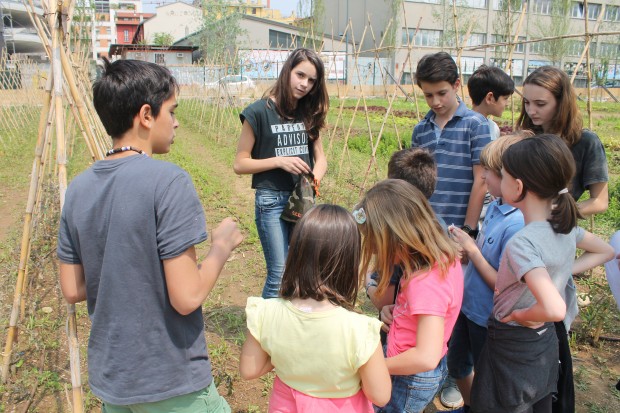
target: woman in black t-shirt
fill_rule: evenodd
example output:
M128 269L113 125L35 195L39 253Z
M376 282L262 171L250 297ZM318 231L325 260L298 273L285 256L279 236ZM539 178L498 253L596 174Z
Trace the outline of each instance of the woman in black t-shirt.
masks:
M550 66L542 66L531 73L525 80L523 86L523 101L521 113L517 121L517 128L531 130L536 133L551 133L560 136L571 150L576 163L576 173L570 190L573 197L577 202L585 190L589 191L589 199L578 203L580 213L585 216L606 211L608 204L608 173L607 162L603 146L597 135L593 132L583 128L583 122L577 105L576 94L566 73L558 68Z
M276 83L266 91L262 98L247 107L240 115L242 129L233 168L237 174L252 174L252 188L256 189L255 206L255 219L267 266L267 277L262 295L264 299L279 296L280 283L288 250L289 236L293 225L279 218L298 179L300 174L312 172L317 185L326 172L327 163L319 133L324 126L329 104L325 81L325 71L322 60L314 51L302 47L293 51L284 64Z
M517 122L517 128L531 130L537 133L551 133L560 136L570 149L575 160L576 172L569 190L574 200L578 201L585 190L589 190L589 199L577 203L579 211L583 216L604 212L608 207L608 172L606 156L602 143L595 133L584 128L577 104L576 94L568 76L564 71L552 66L542 66L533 71L524 81L522 110ZM571 276L564 292L567 309L565 321L555 323L558 341L561 368L557 386L558 391L553 403L553 413L573 413L575 409L574 388L571 357L567 332L578 311L575 285Z

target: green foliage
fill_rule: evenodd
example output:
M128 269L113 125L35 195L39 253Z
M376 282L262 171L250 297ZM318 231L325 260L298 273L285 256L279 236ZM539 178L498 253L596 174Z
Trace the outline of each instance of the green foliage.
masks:
M570 14L571 0L551 0L551 22L544 17L534 21L533 24L534 29L533 34L534 38L551 37L555 37L565 35L569 32L570 26ZM541 53L551 61L553 65L559 65L566 54L568 50L570 40L566 39L555 39L542 42Z
M620 179L611 180L609 187L609 206L606 212L596 216L596 222L597 226L601 226L609 230L605 231L611 233L620 229Z
M237 41L238 37L246 33L240 26L241 15L237 9L231 6L225 0L202 0L203 16L203 23L199 43L203 58L211 63L220 64L237 61L235 57Z
M174 42L174 38L172 34L164 32L157 32L153 34L153 45L165 47L171 46Z

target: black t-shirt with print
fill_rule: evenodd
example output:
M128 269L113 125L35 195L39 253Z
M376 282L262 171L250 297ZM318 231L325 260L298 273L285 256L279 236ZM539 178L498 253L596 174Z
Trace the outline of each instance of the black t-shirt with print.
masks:
M255 141L251 154L253 159L264 159L279 156L297 156L306 162L312 170L313 166L312 146L303 121L299 119L291 120L283 120L276 111L274 103L266 99L261 99L246 107L240 115L241 122L247 121L254 131ZM278 168L258 173L252 175L252 188L260 188L289 191L293 190L298 177L282 169Z
M571 151L575 160L576 172L572 182L571 195L577 201L589 186L596 183L608 182L608 169L606 156L604 148L598 136L590 130L584 129L581 138L571 149Z

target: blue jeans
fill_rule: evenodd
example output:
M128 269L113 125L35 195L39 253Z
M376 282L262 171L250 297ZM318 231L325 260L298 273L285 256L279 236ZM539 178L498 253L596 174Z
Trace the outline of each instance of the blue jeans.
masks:
M455 379L463 379L473 372L476 365L485 342L486 342L487 328L480 326L468 319L466 315L460 312L451 336L449 343L449 349L447 355L447 363L450 376Z
M281 191L266 189L257 189L255 195L255 220L265 259L267 271L267 276L262 295L263 298L273 298L279 296L280 286L285 263L288 252L289 237L294 225L280 219L283 210L291 194L291 191Z
M431 403L436 394L440 389L447 375L447 363L445 355L434 370L429 371L407 376L391 376L392 380L392 391L391 398L388 404L381 408L375 407L375 413L416 413L423 412L426 406Z

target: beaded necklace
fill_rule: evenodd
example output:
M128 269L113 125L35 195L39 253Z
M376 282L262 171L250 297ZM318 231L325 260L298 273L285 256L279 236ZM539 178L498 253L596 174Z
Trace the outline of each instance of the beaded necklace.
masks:
M106 153L106 157L109 156L119 153L125 152L128 151L132 151L136 152L140 154L146 154L143 150L136 148L132 146L122 146L124 147L114 148L110 150Z

